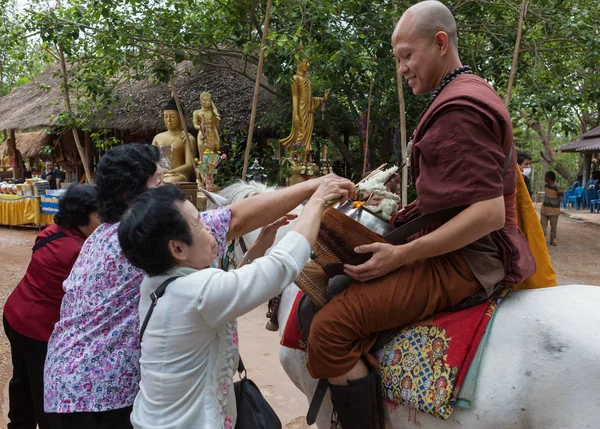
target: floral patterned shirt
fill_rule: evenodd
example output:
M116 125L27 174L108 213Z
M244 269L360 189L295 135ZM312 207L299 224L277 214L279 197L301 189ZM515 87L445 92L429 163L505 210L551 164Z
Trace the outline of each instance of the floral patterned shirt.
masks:
M130 264L123 254L118 241L118 224L102 224L87 240L69 276L62 286L65 292L62 304L60 321L56 324L49 340L44 372L44 411L54 413L93 412L113 410L131 406L137 393L140 376L139 363L140 356L138 307L140 296L140 285L145 273ZM217 260L224 254L232 211L226 208L199 213L202 221L210 227L218 245Z

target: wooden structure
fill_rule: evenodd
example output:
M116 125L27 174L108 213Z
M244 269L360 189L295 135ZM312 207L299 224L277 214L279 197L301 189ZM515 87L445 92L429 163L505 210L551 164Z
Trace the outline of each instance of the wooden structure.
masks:
M557 150L564 152L573 152L582 153L584 156L583 178L582 183L585 185L590 178L591 170L592 158L600 156L600 125L581 135L580 139L562 146Z

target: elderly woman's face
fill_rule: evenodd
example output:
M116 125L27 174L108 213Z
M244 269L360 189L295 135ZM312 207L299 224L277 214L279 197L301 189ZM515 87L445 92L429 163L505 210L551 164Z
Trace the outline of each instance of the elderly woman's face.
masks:
M177 203L178 209L187 222L192 235L192 244L187 248L185 265L199 270L207 267L215 260L217 253L217 243L209 227L202 223L197 208L190 202L186 200L185 202Z
M149 178L146 185L147 189L150 189L158 187L163 185L164 184L163 179L164 179L164 175L163 170L159 164L156 164L157 168L155 174Z

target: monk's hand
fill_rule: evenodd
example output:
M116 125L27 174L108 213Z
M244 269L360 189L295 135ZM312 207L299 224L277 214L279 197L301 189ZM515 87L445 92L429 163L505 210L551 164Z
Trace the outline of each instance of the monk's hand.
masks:
M263 256L266 252L274 243L278 230L282 227L298 217L296 214L289 213L270 224L262 228L257 239L248 251L248 254L251 259L255 259Z
M373 253L372 257L366 262L360 265L355 266L347 264L344 265L344 272L354 279L359 281L364 282L383 276L396 269L411 262L412 262L407 247L402 245L397 246L387 243L373 243L368 245L358 246L353 250L359 254Z

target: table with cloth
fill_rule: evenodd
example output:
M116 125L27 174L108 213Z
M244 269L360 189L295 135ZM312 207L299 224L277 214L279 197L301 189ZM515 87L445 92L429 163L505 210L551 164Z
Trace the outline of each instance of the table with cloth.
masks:
M0 195L0 225L7 225L12 226L32 224L40 225L53 223L53 215L49 214L41 213L40 208L40 197L15 195Z

